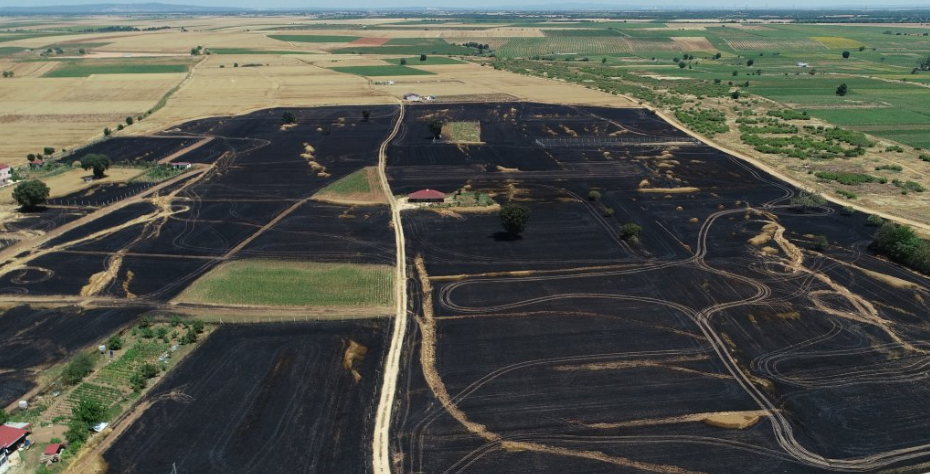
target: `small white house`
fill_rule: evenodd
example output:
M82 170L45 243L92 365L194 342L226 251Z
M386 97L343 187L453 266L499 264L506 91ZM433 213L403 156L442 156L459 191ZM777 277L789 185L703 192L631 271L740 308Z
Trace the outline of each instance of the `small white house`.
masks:
M173 169L180 170L184 170L189 169L192 167L192 163L186 162L172 162L170 163Z
M809 64L805 62L799 62L798 61L797 66L801 68L805 68L809 67Z
M415 93L408 93L403 96L403 100L411 102L419 102L423 100L423 98L419 95Z
M12 169L9 165L0 163L0 185L4 185L9 184L12 178Z

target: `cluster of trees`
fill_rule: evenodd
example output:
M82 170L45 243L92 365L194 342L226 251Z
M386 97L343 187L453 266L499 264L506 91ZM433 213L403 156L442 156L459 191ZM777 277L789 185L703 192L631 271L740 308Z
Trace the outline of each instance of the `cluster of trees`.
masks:
M204 50L203 46L198 45L198 46L191 48L190 55L193 56L198 56L203 54Z
M92 372L96 364L94 357L91 353L84 352L79 354L71 361L66 365L62 373L62 380L69 385L75 385Z
M290 125L295 124L299 121L298 120L296 116L293 112L287 111L285 111L282 116L282 123L286 125Z
M10 71L3 71L2 76L5 78L10 78L14 77L14 71Z
M64 435L69 444L72 451L76 451L77 447L87 441L91 427L105 420L107 415L107 407L97 400L89 399L81 399L78 404L72 407L72 418L68 425L68 430Z
M889 222L883 224L876 234L873 246L877 252L886 256L892 260L907 266L925 274L930 274L930 241L921 239L917 236L909 226Z

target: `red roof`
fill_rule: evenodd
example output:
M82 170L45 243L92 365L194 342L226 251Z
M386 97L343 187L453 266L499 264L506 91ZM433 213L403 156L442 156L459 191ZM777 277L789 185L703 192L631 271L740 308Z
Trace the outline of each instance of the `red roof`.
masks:
M10 168L10 166L6 164L0 163L0 169L5 169Z
M424 189L412 193L408 195L408 199L445 199L445 194L441 192L434 190L428 189Z
M27 430L12 427L4 425L0 425L0 449L8 448L17 443L29 433Z
M63 448L63 447L62 443L53 443L55 444L50 444L45 450L43 453L45 455L54 455L59 453Z

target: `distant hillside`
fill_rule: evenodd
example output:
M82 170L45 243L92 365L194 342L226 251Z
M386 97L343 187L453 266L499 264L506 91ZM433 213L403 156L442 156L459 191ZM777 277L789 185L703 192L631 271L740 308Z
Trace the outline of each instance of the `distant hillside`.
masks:
M133 13L203 13L236 12L248 11L246 9L227 7L209 7L190 5L181 5L157 3L144 3L140 4L94 4L72 5L0 7L0 14L110 14Z

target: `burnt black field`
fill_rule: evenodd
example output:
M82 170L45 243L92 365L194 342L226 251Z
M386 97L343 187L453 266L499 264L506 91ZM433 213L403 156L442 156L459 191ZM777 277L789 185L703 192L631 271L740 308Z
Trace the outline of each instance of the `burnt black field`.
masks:
M0 399L0 408L8 405L35 386L34 378L36 370L60 362L77 350L102 340L139 316L143 309L129 307L82 310L78 308L39 309L28 306L16 306L0 314L0 331L4 336L0 343Z
M927 378L930 280L872 255L868 248L874 228L865 225L865 215L846 215L829 205L804 213L789 205L795 189L701 143L684 143L684 136L648 111L534 104L456 105L409 106L398 138L390 145L388 173L395 193L430 187L450 194L463 186L528 206L533 214L521 239L502 238L497 215L463 213L454 218L423 210L403 214L408 256L422 257L432 285L432 307L428 308L415 270L410 266L413 313L400 384L402 405L395 418L396 473L585 472L780 472L875 471L887 466L918 473L930 457L930 413L923 402L930 394ZM459 145L433 142L425 122L437 116L446 121L479 121L483 145ZM803 254L800 268L790 266L788 252L773 240L757 246L748 242L773 221L784 227L786 240ZM452 416L425 377L422 345L435 345L435 369L460 418ZM716 427L701 420L720 412L763 413L757 424L740 429ZM621 226L630 221L644 227L639 243L621 239ZM425 324L425 309L431 309L436 339L425 339L417 324ZM812 251L815 235L826 235L831 245L824 251ZM602 193L600 203L587 198L591 189ZM603 216L604 206L615 210L612 217ZM626 136L653 143L639 146Z
M300 124L287 130L281 130L280 108L237 117L222 117L195 121L165 132L165 136L111 139L81 151L109 153L115 161L157 160L208 137L210 142L176 159L212 165L203 177L188 179L155 194L155 198L175 193L168 212L151 204L152 199L121 209L67 232L44 246L58 250L32 259L28 270L10 272L0 278L0 293L36 296L77 295L93 275L106 270L113 254L125 254L119 273L99 295L157 304L172 299L195 279L223 261L235 258L269 258L362 263L393 263L393 231L389 226L390 215L386 206L337 206L307 199L321 188L363 167L377 164L378 148L391 129L397 108L372 107L370 120L363 122L360 107L295 110ZM115 202L142 191L129 186L97 189L89 195L64 196L60 201L84 209ZM307 143L315 149L316 161L326 169L327 176L320 176L301 155ZM272 228L261 230L286 209L290 213ZM124 225L142 216L159 215L136 225ZM43 278L18 278L22 272L42 274ZM41 215L48 218L65 213L51 209ZM23 225L43 226L37 222Z
M94 275L108 270L115 255L123 255L114 277L92 298L102 298L111 310L43 310L21 305L0 316L0 324L6 339L0 359L0 407L33 389L38 371L73 356L75 352L99 342L145 312L161 308L197 278L224 261L241 258L292 259L306 261L394 264L394 251L389 209L385 206L338 206L308 199L321 188L362 167L377 164L379 148L397 115L397 108L372 107L370 120L362 122L361 107L296 110L301 124L286 131L280 130L282 110L271 110L238 117L222 117L192 122L165 133L164 137L115 138L81 150L78 154L106 153L116 162L161 159L208 137L212 140L177 159L212 166L203 176L192 176L52 239L38 249L16 256L29 260L0 276L0 294L11 300L29 300L51 305L62 304L58 298L77 298ZM24 230L46 232L147 189L149 185L101 186L59 199L45 210L4 225L8 231ZM318 162L326 167L327 176L320 176L302 156L306 144L312 144ZM274 226L263 228L286 209L290 213Z
M847 215L831 204L802 212L789 204L797 190L715 149L693 140L647 110L504 103L411 105L387 151L387 172L394 195L431 187L450 194L463 187L530 207L533 216L520 239L503 235L496 213L404 211L410 309L390 438L394 473L605 472L721 473L921 472L930 460L930 382L925 368L930 364L930 280L875 256L868 248L875 230L862 214ZM28 257L28 266L0 275L0 295L45 301L78 296L92 278L122 256L116 276L94 296L131 308L163 309L194 280L225 260L254 258L394 264L394 231L388 206L342 206L308 199L324 186L363 167L377 164L379 147L392 130L397 107L372 107L371 121L362 121L360 107L295 109L300 124L282 131L280 109L193 121L151 137L94 145L124 161L160 159L208 137L211 141L177 159L211 166L209 170L53 239ZM390 323L355 321L223 327L142 401L152 405L105 454L111 472L189 472L371 472L372 418ZM27 373L65 358L139 315L86 310L80 318L20 306L0 316L0 328L30 338L37 329L50 341L4 363L0 399L13 400L32 387L31 376L6 377L9 369ZM130 195L132 190L100 189L97 202L51 208L40 218L10 224L48 229ZM434 142L426 122L434 118L480 123L482 145ZM340 363L349 338L370 347L357 385ZM721 414L746 415L759 421L738 427L710 423ZM636 223L644 229L638 241L621 238L624 223ZM325 176L300 156L310 144ZM781 238L749 243L768 227ZM819 234L830 242L825 250L813 250Z
M373 418L381 376L380 368L386 349L384 334L389 325L387 318L370 322L340 322L223 326L146 396L150 404L142 416L104 453L111 473L163 473L177 467L178 472L220 472L229 473L284 472L314 473L329 472L365 472L369 471ZM350 340L369 349L363 360L353 365L362 378L357 382L343 364L343 357Z

